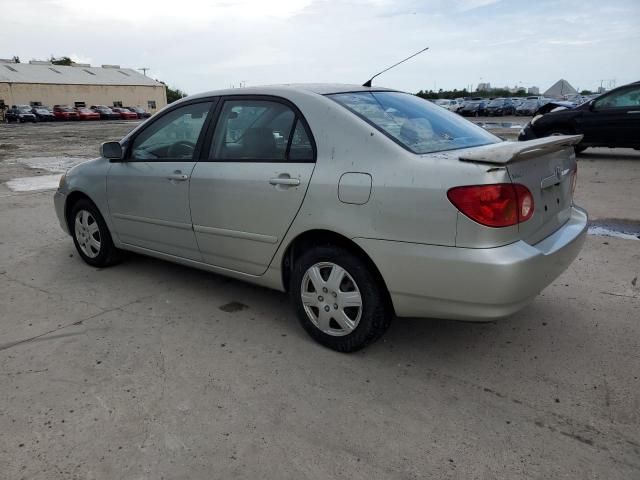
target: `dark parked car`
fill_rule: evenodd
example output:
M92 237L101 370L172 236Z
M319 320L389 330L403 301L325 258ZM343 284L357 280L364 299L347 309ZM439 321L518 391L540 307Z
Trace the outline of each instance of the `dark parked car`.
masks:
M547 136L580 134L584 136L582 140L575 148L578 153L589 147L601 146L606 147L624 147L640 149L640 82L635 82L615 89L597 98L573 108L564 108L560 107L551 112L534 118L524 127L519 136L519 140L528 140Z
M541 105L539 100L527 99L529 100L525 100L516 108L515 115L532 116L538 109Z
M100 114L100 118L103 120L116 119L120 119L120 114L111 110L111 108L101 105L96 106L91 106L90 109Z
M474 100L466 102L462 108L458 113L464 116L473 116L477 117L486 114L486 108L487 102L483 100Z
M54 105L53 114L56 120L78 120L79 118L78 114L72 107L65 105Z
M486 112L488 116L492 116L513 115L515 112L515 107L511 99L507 98L497 98L492 100L487 104L486 108Z
M51 121L56 120L52 112L47 106L38 106L33 106L31 109L31 113L33 113L38 121Z
M7 123L14 122L18 123L33 122L35 123L37 120L35 115L31 111L31 107L27 105L21 105L15 106L15 105L7 111L5 116Z
M137 115L139 119L143 119L151 117L151 113L148 112L144 110L144 108L137 106L133 107L125 107L129 110L137 114Z

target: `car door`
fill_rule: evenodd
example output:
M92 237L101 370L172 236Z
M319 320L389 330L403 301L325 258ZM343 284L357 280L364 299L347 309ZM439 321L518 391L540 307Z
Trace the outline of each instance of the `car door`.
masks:
M202 149L202 134L214 102L209 100L182 105L163 114L136 134L128 143L123 161L112 163L107 174L107 198L116 233L121 241L126 244L193 260L202 260L194 235L189 206L189 191L191 174Z
M282 99L271 97L243 96L225 98L218 107L218 117L210 142L208 161L199 161L192 174L190 198L191 210L195 233L204 262L219 267L257 276L265 272L278 247L300 208L315 166L315 145L308 126L298 109L292 104Z
M632 85L599 97L586 107L583 113L578 120L581 130L585 136L585 142L618 147L637 147L640 143L640 85Z

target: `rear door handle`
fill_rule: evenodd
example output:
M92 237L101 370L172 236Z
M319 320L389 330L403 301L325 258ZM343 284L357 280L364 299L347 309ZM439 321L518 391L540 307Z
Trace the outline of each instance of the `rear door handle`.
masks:
M189 178L187 174L183 174L179 171L175 171L174 173L167 176L167 179L175 181L185 181Z
M300 180L295 178L291 178L287 176L288 177L281 177L271 178L269 181L270 184L275 186L279 185L290 186L296 186L300 185Z

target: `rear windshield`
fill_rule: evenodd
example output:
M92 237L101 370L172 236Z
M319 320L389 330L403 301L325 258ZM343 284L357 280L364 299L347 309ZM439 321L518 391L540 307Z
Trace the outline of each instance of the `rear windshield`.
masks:
M482 128L428 101L407 93L395 92L353 92L328 95L334 100L344 106L401 145L414 153L422 154L477 146L500 142L499 139Z

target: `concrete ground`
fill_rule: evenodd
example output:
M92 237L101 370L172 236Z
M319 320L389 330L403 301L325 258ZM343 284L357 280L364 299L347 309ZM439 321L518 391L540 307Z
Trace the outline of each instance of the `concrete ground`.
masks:
M480 324L435 320L397 320L381 341L354 355L342 355L315 344L299 327L285 295L215 275L136 255L109 269L93 269L82 262L54 216L51 191L15 192L0 184L0 477L10 479L140 479L283 478L617 479L640 479L640 241L590 235L578 260L529 307L505 321ZM598 149L581 155L577 200L599 218L640 222L640 155L634 151ZM0 125L0 144L18 146L0 151L0 177L46 173L17 160L40 155L30 142L51 143L56 156L67 152L56 127L16 141L12 131ZM92 156L96 144L117 133L74 131L74 135L91 137L70 147L72 156Z

